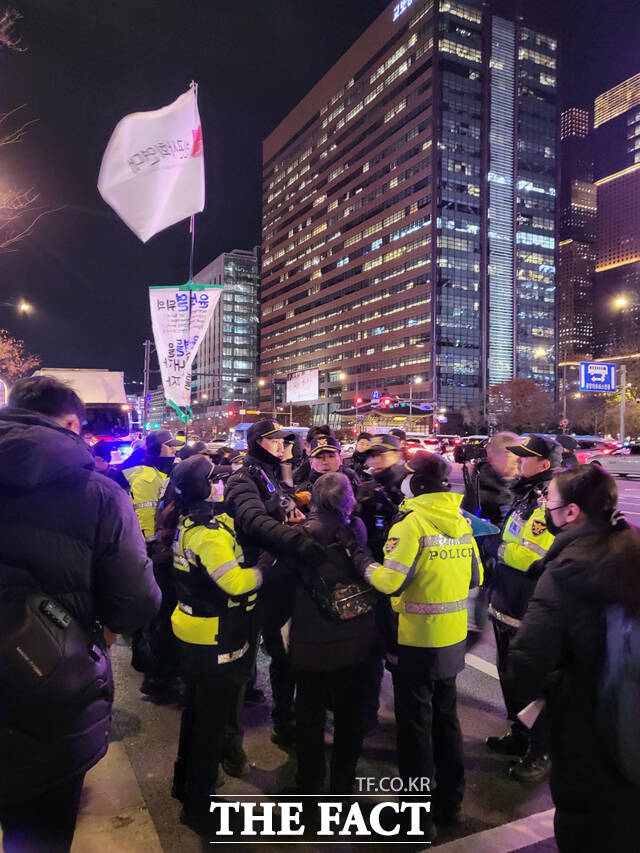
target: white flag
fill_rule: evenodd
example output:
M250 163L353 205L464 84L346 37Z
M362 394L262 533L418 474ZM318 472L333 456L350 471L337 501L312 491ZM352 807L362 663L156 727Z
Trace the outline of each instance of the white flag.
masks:
M191 284L191 287L150 287L149 292L153 333L166 399L181 407L189 407L191 398L191 368L201 342L208 328L222 291L222 286Z
M193 87L168 106L158 110L135 113L124 117L115 128L103 156L98 182L98 188L102 197L137 236L144 242L160 231L204 209L205 195L204 162L201 125L197 105L196 89Z

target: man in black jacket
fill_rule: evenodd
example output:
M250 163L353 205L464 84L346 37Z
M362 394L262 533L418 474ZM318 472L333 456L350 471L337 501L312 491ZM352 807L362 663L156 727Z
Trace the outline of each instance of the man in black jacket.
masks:
M512 500L512 485L517 473L517 456L509 451L506 447L520 444L520 437L514 433L503 431L491 437L486 446L486 458L481 458L474 462L469 472L465 474L465 491L462 503L462 509L477 515L501 527Z
M49 595L89 633L96 621L113 632L130 633L149 620L159 608L160 596L133 508L125 490L93 470L92 456L79 434L84 415L83 402L70 388L52 377L34 377L18 381L10 393L9 407L0 410L0 583L10 587L11 569L27 570L38 588ZM113 685L110 670L107 684L98 699L70 701L69 716L63 731L53 731L47 724L47 708L42 708L42 728L37 732L23 730L25 725L0 703L0 823L3 829L5 850L67 851L71 844L85 772L105 755L109 738Z
M263 624L262 633L266 650L271 657L270 674L273 701L272 716L274 727L272 739L282 745L291 745L295 736L293 703L295 684L280 631L291 615L295 577L283 568L283 560L297 560L310 564L324 557L324 550L299 525L307 519L296 507L291 489L283 482L281 467L286 433L274 421L263 419L252 425L247 431L248 453L241 468L228 479L225 490L225 500L228 504L247 565L255 565L262 550L280 558L277 576L266 580L263 592Z
M312 439L309 450L310 473L307 479L296 483L296 499L300 497L301 493L307 493L309 502L314 484L320 477L327 473L342 472L349 480L355 497L355 495L360 484L359 480L353 469L344 466L342 462L342 452L340 442L332 436L326 436L321 434ZM302 509L309 509L308 505Z

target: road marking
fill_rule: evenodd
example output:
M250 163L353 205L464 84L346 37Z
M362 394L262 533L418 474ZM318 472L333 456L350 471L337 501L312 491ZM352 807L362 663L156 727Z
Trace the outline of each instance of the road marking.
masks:
M499 680L499 676L497 668L495 664L491 663L474 654L468 653L465 656L465 662L470 666L492 677L497 680Z
M437 850L452 853L508 853L553 837L554 833L553 826L554 808L524 818L443 844L438 844Z

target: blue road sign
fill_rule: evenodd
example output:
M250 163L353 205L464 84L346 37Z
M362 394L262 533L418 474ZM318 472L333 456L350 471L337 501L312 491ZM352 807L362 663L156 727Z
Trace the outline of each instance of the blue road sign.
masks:
M579 369L580 391L591 392L611 392L616 391L616 365L613 363L589 362L580 362Z
M378 390L373 390L371 393L371 398L372 402L375 401L379 401L381 397L381 392Z

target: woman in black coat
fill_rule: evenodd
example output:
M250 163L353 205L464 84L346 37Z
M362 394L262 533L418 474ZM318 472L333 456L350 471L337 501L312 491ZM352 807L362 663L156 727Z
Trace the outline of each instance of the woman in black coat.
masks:
M541 575L510 654L509 679L525 703L545 695L551 729L551 792L556 807L555 824L556 839L561 853L600 851L624 853L640 849L636 814L640 801L640 788L630 783L620 772L615 759L602 741L596 722L596 705L606 639L605 606L621 603L628 614L640 614L640 536L616 513L617 491L614 480L600 466L581 465L556 475L549 488L546 516L548 530L558 535L543 561L534 565Z
M291 624L289 648L292 668L296 677L296 718L297 724L296 747L298 766L296 782L300 792L307 794L318 793L322 788L326 774L324 747L326 712L329 707L333 707L334 737L330 773L330 792L347 796L354 788L356 767L362 745L364 730L364 683L374 636L374 611L342 621L330 615L315 599L326 587L312 575L322 574L330 584L363 584L343 543L362 548L366 541L366 531L360 519L350 517L356 503L350 481L342 472L324 474L314 483L311 514L304 527L318 542L327 548L327 561L311 563L299 569Z

